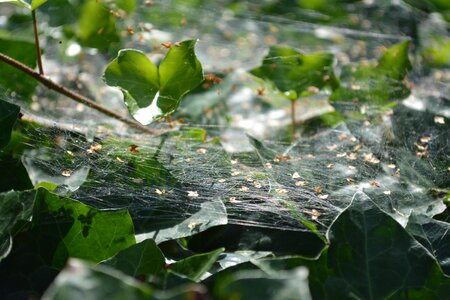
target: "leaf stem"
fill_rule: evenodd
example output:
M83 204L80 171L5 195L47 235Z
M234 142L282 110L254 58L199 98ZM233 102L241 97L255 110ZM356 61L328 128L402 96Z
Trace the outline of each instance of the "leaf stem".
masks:
M41 51L39 41L38 31L36 17L36 10L32 10L32 19L34 32L35 46L36 51L39 74L44 75L44 73L41 55Z
M119 114L97 103L93 100L86 97L55 82L20 62L0 52L0 60L21 71L32 77L41 83L48 88L68 97L77 102L81 103L94 109L110 117L120 121L135 128L139 130L153 135L162 133L158 130L156 130L145 126L133 120Z
M296 127L296 119L295 114L296 116L295 108L296 100L290 100L291 102L291 118L292 128L291 137L292 143L295 139Z

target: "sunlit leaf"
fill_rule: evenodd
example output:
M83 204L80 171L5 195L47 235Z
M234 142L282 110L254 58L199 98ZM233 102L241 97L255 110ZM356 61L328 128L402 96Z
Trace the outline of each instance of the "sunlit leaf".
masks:
M124 96L124 100L134 118L145 125L158 118L163 117L175 111L184 95L197 86L203 81L203 73L201 65L195 54L195 47L196 41L192 40L188 40L172 46L158 68L141 52L136 50L120 50L118 57L109 64L104 73L104 80L108 85L120 88Z

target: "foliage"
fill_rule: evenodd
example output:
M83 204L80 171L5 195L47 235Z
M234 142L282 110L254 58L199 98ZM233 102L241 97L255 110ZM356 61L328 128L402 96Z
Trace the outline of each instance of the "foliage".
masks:
M450 114L449 109L448 5L445 0L363 1L346 0L320 1L221 1L189 0L185 1L3 0L0 27L0 51L34 69L37 61L30 14L37 15L47 77L95 100L98 105L126 113L159 133L154 135L141 134L83 108L37 85L37 81L0 60L0 295L6 299L371 299L446 299L450 296L449 151ZM289 100L298 100L301 136L292 141L288 136Z

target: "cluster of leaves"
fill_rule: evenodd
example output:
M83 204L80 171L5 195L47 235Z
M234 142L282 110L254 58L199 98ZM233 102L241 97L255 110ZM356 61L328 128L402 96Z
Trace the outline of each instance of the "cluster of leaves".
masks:
M113 202L122 199L111 199L112 209L101 209L76 200L73 194L56 183L42 182L33 186L22 164L23 149L30 143L36 124L20 119L20 107L0 100L0 166L13 175L0 178L0 295L5 295L6 299L37 297L45 299L187 299L209 297L216 299L395 299L446 299L450 293L450 225L447 221L434 218L434 206L448 198L448 155L435 148L432 157L424 163L412 153L416 163L428 173L434 165L436 178L426 179L424 174L405 163L401 168L406 178L400 182L402 190L393 196L399 202L406 201L406 194L416 193L409 186L416 190L437 188L434 202L423 201L427 207L419 211L420 204L403 203L404 210L414 210L402 227L392 215L390 196L359 192L350 195L342 191L341 211L322 233L313 222L307 221L299 215L300 223L309 230L304 232L265 228L228 223L223 198L205 201L200 209L187 219L178 219L160 226L157 212L147 225L126 209L115 207ZM334 73L334 56L328 53L303 53L291 48L275 46L271 47L261 66L250 71L260 85L272 86L291 101L328 88L330 102L339 110L339 103L351 101L383 107L408 95L411 91L404 80L411 67L408 57L409 42L405 41L386 50L377 62L343 66L339 79ZM120 88L131 114L142 123L170 114L177 109L183 96L203 81L203 70L194 53L195 40L188 40L172 46L158 66L138 50L123 50L106 68L104 80L108 85ZM122 160L125 150L131 178L138 178L150 186L179 187L178 175L158 157L159 147L156 153L138 152L135 145L128 150L129 140L115 139L115 146L96 154ZM87 1L80 5L63 1L59 8L72 4L79 16L76 30L67 29L83 46L101 48L120 41L113 18L105 8L94 1ZM193 143L198 151L209 145L218 145L214 150L224 164L213 164L221 174L231 172L231 160L216 140L205 141L206 133L201 129L189 129L169 137L176 142ZM34 67L36 59L33 44L6 37L0 44L0 50ZM24 98L32 95L36 84L32 81L19 79L17 71L2 65L0 84L17 89ZM265 165L273 163L268 172L275 182L281 182L284 175L273 159L278 154L255 139L251 139L258 157ZM409 139L409 127L401 125L395 133L402 147L411 144L411 149L421 133L430 134L431 123L422 133L418 126L413 140ZM431 132L440 146L446 147L449 120L444 118L444 125ZM299 7L331 13L324 1L299 1ZM34 10L45 1L9 1ZM130 1L117 1L116 5L131 13L135 5ZM421 119L425 123L434 116L429 112L422 112L415 120ZM412 151L382 153L388 156L394 154L409 159ZM348 118L335 112L333 122L325 122L328 126ZM208 173L203 184L208 189L212 187ZM172 160L178 154L174 151L166 151ZM300 171L303 162L291 162ZM115 166L108 161L98 169ZM192 167L185 172L205 172ZM109 174L120 173L125 169L110 170ZM366 173L361 181L372 179ZM301 174L313 178L317 174ZM185 201L190 201L179 195L174 195ZM161 187L157 193L166 193Z

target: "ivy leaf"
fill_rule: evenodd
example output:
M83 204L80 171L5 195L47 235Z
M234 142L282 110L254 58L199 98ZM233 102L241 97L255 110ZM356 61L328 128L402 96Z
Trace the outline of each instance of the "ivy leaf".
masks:
M439 221L423 215L412 215L409 220L406 229L411 234L426 248L436 257L444 272L448 275L450 275L450 224L445 222Z
M206 253L199 254L188 257L170 265L170 271L177 274L190 279L196 282L199 282L204 274L210 269L217 260L222 252L226 249L220 247L219 249Z
M11 136L11 132L14 125L15 124L20 112L20 107L16 105L0 100L0 150L4 147L9 143Z
M262 66L251 70L250 73L256 76L273 82L277 88L283 92L295 91L298 95L307 94L307 88L313 86L320 89L328 84L335 88L338 84L334 76L332 65L335 57L329 53L320 53L304 54L292 48L285 48L276 46L272 46L269 51L268 55L264 58Z
M91 264L78 259L70 259L65 269L61 272L53 283L44 294L42 298L46 300L65 300L88 299L123 299L138 300L151 299L151 289L145 285L138 282L131 277L125 275L111 268L104 266Z
M156 274L162 270L165 263L165 259L163 254L156 244L154 240L149 239L134 245L120 252L109 260L103 262L103 264L111 266L118 270L119 270L128 275L134 277L140 275Z
M165 116L175 111L178 107L182 97L197 86L203 81L203 72L202 67L195 54L194 50L196 41L192 40L187 40L176 45L171 48L161 63L158 69L141 51L129 49L119 51L118 57L111 62L106 69L104 75L104 80L106 84L120 88L124 96L124 100L127 105L130 112L136 120L146 125L154 120Z
M395 45L388 49L384 55L379 59L377 64L355 66L351 65L344 66L341 77L341 81L342 85L337 89L333 93L330 97L330 101L352 101L357 100L361 102L367 102L384 105L393 100L400 100L407 97L410 91L403 81L408 72L412 67L408 57L409 40Z
M76 201L69 199L60 197L42 188L38 188L36 196L35 203L33 210L33 225L39 229L42 225L41 231L45 232L46 228L46 224L51 224L56 227L60 227L59 233L64 232L63 236L54 237L61 240L54 254L52 263L54 267L59 268L63 267L68 257L76 257L86 259L95 262L99 262L111 257L123 249L127 248L135 243L133 223L129 214L126 210L101 211Z
M31 3L31 10L35 10L36 9L40 6L47 2L49 0L32 0Z

